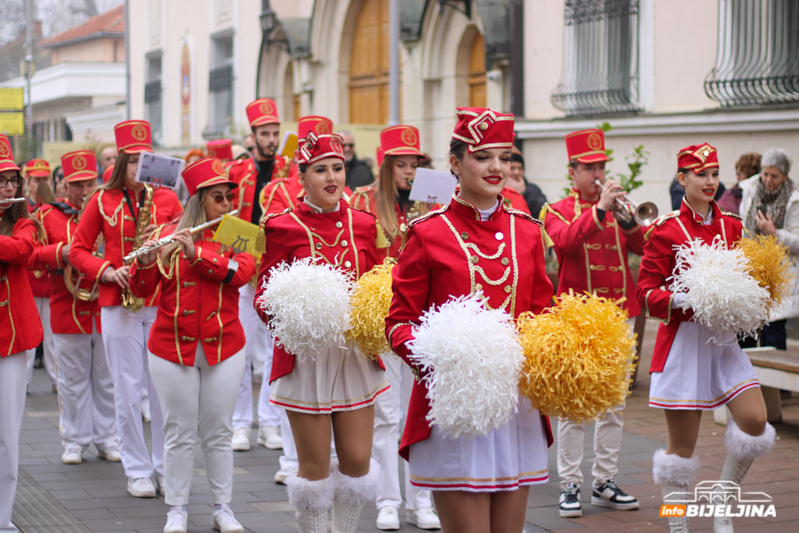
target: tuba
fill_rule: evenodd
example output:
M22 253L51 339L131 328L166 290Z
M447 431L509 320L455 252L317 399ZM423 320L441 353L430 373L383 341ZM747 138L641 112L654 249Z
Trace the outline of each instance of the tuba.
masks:
M149 185L145 184L145 199L143 205L139 208L138 217L136 223L136 231L133 244L133 252L142 246L144 233L150 223L153 194L153 189ZM122 290L122 307L136 313L144 307L145 299L136 297L131 293L130 288Z
M85 276L80 272L75 271L71 264L68 263L63 270L64 282L69 293L78 300L88 302L96 300L99 293L99 284L95 283L90 290L80 288L80 285Z

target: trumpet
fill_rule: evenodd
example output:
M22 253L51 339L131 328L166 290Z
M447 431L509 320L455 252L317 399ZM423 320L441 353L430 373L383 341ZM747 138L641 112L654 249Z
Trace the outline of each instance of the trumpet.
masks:
M124 263L129 263L139 256L144 255L154 250L174 242L174 234L172 234L156 241L150 245L140 247L123 258ZM239 213L237 209L220 217L190 229L190 233L193 235L218 224L227 216L235 216Z
M18 203L25 202L27 198L21 197L13 197L15 198L1 199L0 200L0 204Z
M659 211L656 205L652 202L644 202L639 204L631 200L626 195L616 199L616 203L614 207L614 217L618 220L627 223L634 221L641 226L649 226L658 218ZM602 188L603 184L597 178L594 183Z

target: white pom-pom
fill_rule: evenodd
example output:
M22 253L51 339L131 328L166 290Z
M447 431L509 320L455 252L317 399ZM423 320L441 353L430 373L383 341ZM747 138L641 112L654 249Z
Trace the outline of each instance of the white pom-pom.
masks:
M423 315L414 340L407 343L412 353L411 358L421 366L431 406L427 419L451 437L472 437L483 435L505 424L516 410L518 403L518 384L524 356L509 314L504 311L487 309L482 300L482 293L453 299L433 311L428 311Z
M719 341L728 340L738 334L756 336L758 330L768 318L767 307L769 292L758 283L748 272L747 261L742 251L735 249L729 250L720 238L716 237L710 246L698 238L677 248L675 273L672 277L671 291L675 293L687 293L681 304L684 310L692 309L695 321L708 327L716 333L715 339Z
M314 359L319 354L330 348L344 343L344 332L348 329L350 317L350 299L354 286L350 275L323 262L315 263L312 258L306 258L290 264L283 262L271 270L269 280L258 302L259 307L272 317L269 327L278 344L301 359L305 358Z

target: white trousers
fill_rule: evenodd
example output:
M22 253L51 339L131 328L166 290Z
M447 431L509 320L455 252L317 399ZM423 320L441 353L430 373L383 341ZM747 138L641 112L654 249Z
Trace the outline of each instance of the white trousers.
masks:
M260 426L280 426L281 422L280 413L285 410L278 407L270 402L271 392L271 387L269 381L272 368L274 341L267 329L265 332L267 349L263 368L264 378L261 385L258 402L258 417ZM291 433L289 430L289 438L291 439Z
M382 474L377 487L376 505L378 509L384 506L401 508L402 500L399 482L399 457L398 452L401 430L404 426L404 415L407 411L414 377L409 367L395 355L382 358L386 368L386 376L391 386L389 390L379 396L376 403L374 436L372 456L380 466ZM432 506L429 491L413 486L410 482L410 471L406 464L405 473L406 509L415 510Z
M55 334L54 338L58 361L58 384L60 407L60 430L62 443L65 448L74 448L85 451L93 441L98 450L103 450L117 446L117 429L115 416L114 385L103 344L102 336L94 329L92 334Z
M603 483L609 479L615 477L618 472L617 464L620 451L623 433L623 404L595 422L593 450L594 448L595 458L592 471L595 486ZM583 459L584 441L584 424L579 424L567 419L558 419L558 449L557 464L561 488L571 482L581 487L583 479L581 464ZM631 335L633 334L634 318L627 320Z
M56 353L50 318L50 297L33 297L38 309L43 331L43 362L53 385L57 385L58 379ZM36 350L36 347L27 351L27 385L31 380Z
M26 398L26 355L24 351L4 357L0 357L0 532L14 532L18 531L11 521L17 484L19 463L19 442Z
M160 404L152 382L148 360L147 340L156 315L157 307L145 307L136 314L120 306L109 306L102 309L101 316L104 346L113 378L116 416L120 452L126 475L130 478L150 477L154 474L163 476L163 422ZM152 457L148 452L144 436L141 409L142 385L147 387L150 397L152 445Z
M149 360L154 384L164 415L164 458L166 493L165 502L174 506L188 505L194 466L194 450L198 440L202 448L207 476L213 503L217 504L230 503L232 499L233 467L232 434L232 417L236 402L236 388L229 385L240 382L245 364L244 349L215 365L209 366L202 346L198 344L194 367L174 363L149 353Z
M263 377L261 395L265 386L267 393L266 406L262 408L262 402L259 396L259 418L261 425L279 426L279 409L268 402L270 390L269 382L273 348L273 341L266 326L255 311L253 304L255 288L248 284L239 288L239 316L245 334L246 342L245 348L246 360L233 419L233 428L251 427L253 422L253 397L252 393L253 369L256 373L266 372Z

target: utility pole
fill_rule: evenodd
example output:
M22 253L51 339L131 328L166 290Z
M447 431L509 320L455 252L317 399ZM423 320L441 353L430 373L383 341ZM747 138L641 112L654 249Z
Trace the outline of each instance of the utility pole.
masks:
M32 103L31 83L33 64L33 37L32 33L33 15L33 0L25 0L26 18L26 47L25 64L26 84L27 100L25 120L25 128L26 134L31 142L31 147L33 147L33 126Z
M399 124L399 58L400 36L400 0L390 0L390 52L389 87L390 109L389 125L393 126Z
M130 28L129 5L129 0L125 0L124 16L125 24L125 53L126 75L126 120L131 120L131 85L130 62Z

